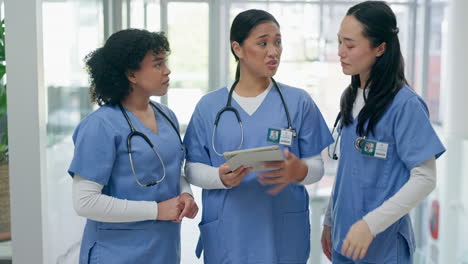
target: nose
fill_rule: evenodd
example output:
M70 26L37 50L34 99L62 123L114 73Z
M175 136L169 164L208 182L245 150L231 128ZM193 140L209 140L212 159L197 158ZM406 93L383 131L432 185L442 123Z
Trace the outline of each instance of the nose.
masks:
M281 53L281 47L271 46L268 49L268 56L274 58L278 57Z
M171 72L170 68L168 67L166 67L165 75L169 75Z
M346 54L345 53L343 46L343 44L340 44L338 47L338 55L340 58L344 58Z

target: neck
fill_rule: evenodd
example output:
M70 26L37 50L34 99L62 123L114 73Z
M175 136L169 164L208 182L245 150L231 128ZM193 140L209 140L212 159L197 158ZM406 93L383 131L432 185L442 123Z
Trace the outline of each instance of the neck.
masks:
M129 110L133 112L136 111L136 112L145 111L148 109L149 105L149 97L147 96L140 95L135 92L135 90L133 90L127 97L122 100L122 105Z
M258 77L248 73L248 72L242 70L242 66L241 68L241 76L239 81L237 85L236 86L235 91L239 96L246 97L253 97L257 96L263 92L267 89L270 83L270 78L268 77Z
M360 85L361 87L359 88L363 89L366 89L367 87L366 88L366 83L368 79L370 73L368 72L366 73L364 73L359 75L360 81Z

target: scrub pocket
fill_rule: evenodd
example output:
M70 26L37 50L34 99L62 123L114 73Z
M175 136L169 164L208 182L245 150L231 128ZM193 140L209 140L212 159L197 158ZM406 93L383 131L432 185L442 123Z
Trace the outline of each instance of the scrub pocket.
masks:
M412 264L412 261L410 247L408 241L403 235L399 233L398 236L397 258L397 264Z
M279 250L278 254L280 263L305 263L309 257L310 249L310 235L309 212L307 209L306 211L297 213L287 213L282 215L282 221L280 229L280 233Z
M222 241L222 235L219 231L220 225L220 220L217 220L204 224L199 225L201 241L203 245L204 263L207 264L218 264L227 263L226 256L226 252L224 248L224 241Z
M398 251L398 259L400 262L400 259L402 264L412 263L412 259L413 253L414 253L416 248L414 236L412 228L412 224L409 216L404 216L404 219L400 220L401 221L401 225L399 231L398 230L399 241L401 241L402 246L399 246L399 248L405 249L405 254L403 254L403 250ZM408 255L408 257L405 257L406 254ZM400 257L400 253L402 253L401 257ZM404 260L407 259L407 261Z
M80 256L79 263L82 264L97 264L99 263L99 259L96 249L95 251L96 246L96 242L95 242L88 246L85 246L83 245L80 250Z

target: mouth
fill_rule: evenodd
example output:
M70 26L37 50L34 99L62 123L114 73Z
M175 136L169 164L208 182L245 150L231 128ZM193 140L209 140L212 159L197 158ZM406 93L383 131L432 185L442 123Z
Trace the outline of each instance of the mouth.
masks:
M341 66L344 67L349 66L349 64L342 62L341 61Z
M166 81L162 82L163 85L169 85L170 79L169 79Z
M268 68L273 69L277 68L278 66L278 60L271 60L266 63L266 64Z

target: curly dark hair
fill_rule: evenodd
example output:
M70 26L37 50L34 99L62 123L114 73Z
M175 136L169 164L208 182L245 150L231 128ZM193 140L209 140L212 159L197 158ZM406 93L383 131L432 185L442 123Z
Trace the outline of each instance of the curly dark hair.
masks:
M152 50L155 54L159 54L163 52L170 52L169 42L163 32L150 32L146 30L138 29L125 29L112 34L107 40L104 46L99 48L87 55L84 59L90 80L90 90L91 100L101 106L105 104L119 104L131 91L131 87L127 77L128 71L136 71L140 69L140 63L144 58L148 51Z

